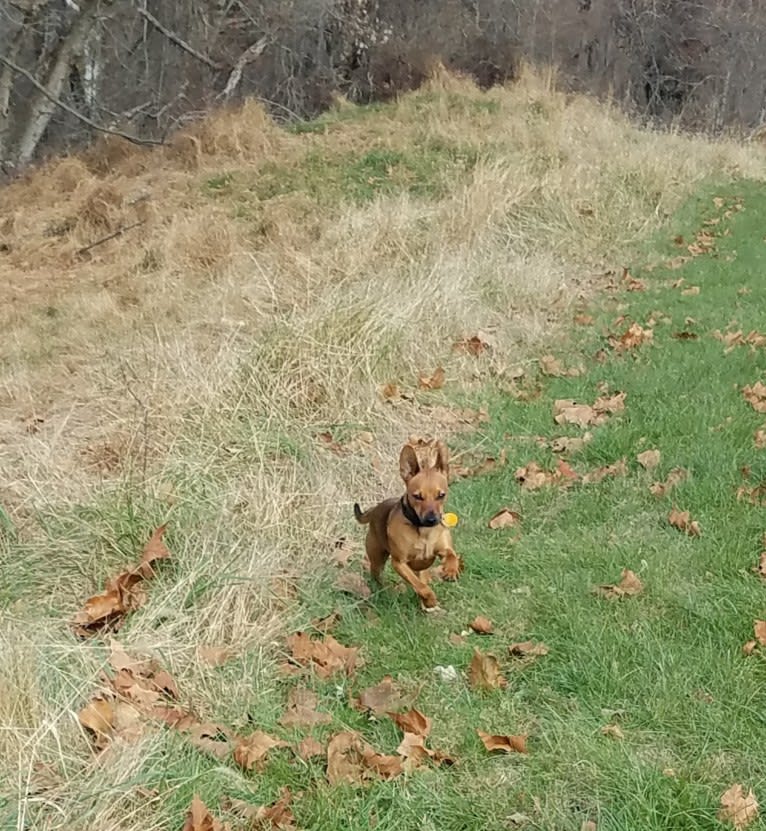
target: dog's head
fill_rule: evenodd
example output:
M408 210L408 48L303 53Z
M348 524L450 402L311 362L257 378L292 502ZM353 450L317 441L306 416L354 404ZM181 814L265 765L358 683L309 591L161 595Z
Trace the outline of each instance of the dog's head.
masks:
M448 489L448 452L443 442L437 441L433 446L434 453L431 463L422 465L413 446L408 444L403 447L400 456L400 472L406 486L405 499L422 526L435 526L441 522Z

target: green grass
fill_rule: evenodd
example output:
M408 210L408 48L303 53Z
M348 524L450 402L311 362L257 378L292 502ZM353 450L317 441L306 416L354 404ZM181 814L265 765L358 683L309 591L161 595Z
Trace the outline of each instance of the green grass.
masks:
M328 788L318 765L296 766L281 758L252 780L258 798L273 799L281 782L305 792L295 808L301 828L374 828L507 829L512 814L524 814L528 829L577 829L590 818L602 829L715 829L719 795L736 781L766 794L764 689L766 666L760 657L743 658L741 646L751 635L753 619L766 614L766 588L750 570L759 555L763 522L761 510L735 499L743 465L750 466L753 483L766 478L766 456L753 448L753 432L764 420L743 401L738 387L764 377L766 356L742 346L728 354L709 333L733 323L747 331L766 320L766 284L761 277L766 256L766 193L761 186L742 186L725 197L741 195L745 209L717 226L716 256L700 255L678 270L632 271L648 284L645 293L617 290L594 311L598 321L562 358L565 363L585 362L590 369L580 378L545 379L542 396L528 405L494 390L483 398L493 417L483 432L456 443L509 453L503 470L454 484L449 503L462 519L454 536L468 567L459 583L436 585L446 614L428 618L418 610L413 593L396 591L394 577L366 603L334 592L332 573L303 601L307 617L339 608L344 616L336 634L343 643L361 645L366 664L342 692L331 682L315 686L337 721L317 732L321 737L343 728L358 729L377 748L391 753L399 740L389 721L370 721L345 705L346 694L390 675L407 691L420 690L417 706L434 719L432 745L452 752L458 765L356 790ZM551 416L552 401L561 397L593 402L599 383L627 393L627 410L594 430L594 440L570 460L579 473L626 457L630 475L596 484L521 493L513 471L533 459L552 466L555 456L522 437L576 435L577 429L556 427ZM504 692L477 694L463 681L449 685L434 678L433 666L451 664L463 673L476 645L501 657L510 684ZM658 310L671 319L656 325L653 343L599 363L593 360L615 315L643 323ZM690 240L705 218L722 214L711 203L718 191L705 191L682 211L670 231L646 250L648 259L678 254L672 239L679 232ZM475 735L475 728L504 733L528 732L528 756L489 757ZM608 602L590 594L594 584L618 581L623 566L638 572L646 588L640 597ZM524 518L520 541L486 527L487 519L504 504L518 507ZM546 642L551 654L525 666L507 658L507 644L528 638ZM647 486L678 465L690 470L690 478L664 499L652 497ZM704 529L700 539L685 537L666 522L672 504L690 511ZM462 631L477 613L491 617L497 630L493 637L468 636L464 645L452 645L449 634ZM663 461L653 474L634 462L637 452L658 447ZM610 739L599 730L614 717L626 734L623 740ZM681 276L701 291L688 297L669 284ZM686 329L698 333L698 340L674 340L673 333Z
M367 203L377 196L405 192L417 197L435 199L445 196L455 185L455 180L464 178L479 161L479 151L474 147L424 137L422 142L405 151L387 148L384 144L363 153L329 153L317 150L311 151L296 164L290 166L273 162L265 164L255 176L227 173L210 178L203 183L203 190L209 196L217 199L236 200L238 216L247 217L258 204L287 194L302 193L328 209L346 201L356 204Z

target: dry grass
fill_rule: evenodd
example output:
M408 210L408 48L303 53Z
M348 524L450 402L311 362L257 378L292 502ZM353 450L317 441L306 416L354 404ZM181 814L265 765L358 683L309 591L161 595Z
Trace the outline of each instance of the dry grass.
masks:
M0 440L0 600L7 605L0 621L0 782L10 782L10 802L21 801L28 828L160 829L155 798L141 793L142 774L174 739L153 735L95 761L73 715L96 686L106 653L97 645L76 643L65 621L102 580L130 561L151 527L168 518L174 569L119 636L125 646L159 656L178 679L185 696L204 716L241 724L251 703L269 698L275 642L293 610L273 582L329 561L333 540L348 526L352 500L368 501L394 485L394 450L408 432L444 432L451 426L436 394L395 405L380 401L378 385L393 380L412 392L418 373L444 364L450 392L497 381L558 336L575 305L594 290L596 273L612 267L661 223L702 177L765 177L764 151L734 143L639 131L613 110L555 91L550 79L528 71L516 85L482 94L466 81L439 75L425 88L378 112L341 108L318 132L281 132L255 104L211 118L154 153L107 141L81 157L57 160L0 193L0 323L3 329ZM411 155L390 173L394 186L360 199L369 182L353 160L379 151ZM197 646L230 644L240 657L236 672L219 674L197 661ZM492 334L494 349L478 361L450 350L453 340L480 329ZM311 183L261 198L255 194L267 176ZM142 226L81 256L77 249L137 220ZM313 437L328 428L350 448L339 458ZM325 169L335 171L340 190L325 192ZM419 175L421 162L430 195L409 186Z

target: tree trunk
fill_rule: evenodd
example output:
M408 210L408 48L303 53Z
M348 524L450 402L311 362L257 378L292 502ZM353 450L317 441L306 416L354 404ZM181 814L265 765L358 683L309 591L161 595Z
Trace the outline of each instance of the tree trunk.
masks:
M57 46L47 78L42 82L49 94L55 98L60 98L65 83L68 77L73 59L82 47L93 24L98 0L81 1L79 13L68 32ZM39 90L33 98L27 121L17 145L14 162L18 165L26 164L31 160L55 110L55 105Z
M7 161L7 153L10 135L10 98L15 76L13 69L8 64L3 64L0 70L0 165ZM8 49L7 56L11 61L15 61L28 31L29 14L25 16L13 38Z

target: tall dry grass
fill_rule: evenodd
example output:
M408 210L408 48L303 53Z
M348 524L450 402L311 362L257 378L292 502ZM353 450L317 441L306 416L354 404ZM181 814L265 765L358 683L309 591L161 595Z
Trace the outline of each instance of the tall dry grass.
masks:
M274 127L256 104L214 116L154 153L107 142L79 157L57 160L0 193L0 324L3 330L0 435L0 568L4 608L0 622L0 778L12 826L42 829L165 829L167 793L151 790L159 760L179 751L174 737L157 733L94 758L75 714L95 688L108 651L98 641L79 643L66 626L70 614L111 574L133 560L137 546L153 526L168 519L174 563L118 637L126 648L160 657L201 715L241 727L248 708L272 706L278 637L299 611L283 587L297 581L310 594L312 577L331 559L333 540L349 529L352 500L370 501L395 487L395 453L407 433L448 432L450 395L467 387L506 382L515 369L558 338L575 305L592 294L603 269L618 266L703 178L764 177L764 151L732 142L640 131L614 110L556 91L551 77L527 71L515 85L482 93L465 81L439 73L428 86L375 113L341 110L320 133L291 134ZM296 191L260 199L252 197L261 175L300 172L310 159L349 160L375 149L424 154L446 146L470 149L477 163L436 172L447 180L439 198L417 197L404 187L363 202ZM453 340L479 330L490 333L494 349L479 360L451 350ZM198 645L230 645L238 657L230 670L215 670L198 661ZM416 392L417 375L440 364L447 370L446 396ZM413 401L382 402L377 388L392 380L414 394ZM121 226L141 221L143 225L80 256L78 250ZM338 456L314 437L329 428L347 448ZM234 183L214 193L222 175Z

